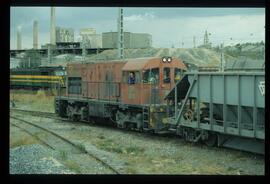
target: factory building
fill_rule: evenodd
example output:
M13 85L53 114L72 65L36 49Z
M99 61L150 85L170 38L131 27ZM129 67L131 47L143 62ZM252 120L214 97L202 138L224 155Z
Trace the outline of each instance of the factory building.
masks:
M84 44L85 48L102 48L102 38L100 34L96 34L96 30L93 28L82 28L84 29L80 29L80 33L81 39L82 44ZM81 47L83 47L82 45Z
M72 28L68 28L56 27L55 34L56 32L56 42L74 42L74 30Z
M80 35L87 35L96 34L96 29L92 28L83 28L81 29L80 30Z
M147 48L152 47L152 37L150 34L144 33L138 33L124 32L124 48ZM118 37L118 33L116 32L104 32L106 33L102 33L102 44L103 48L117 48Z

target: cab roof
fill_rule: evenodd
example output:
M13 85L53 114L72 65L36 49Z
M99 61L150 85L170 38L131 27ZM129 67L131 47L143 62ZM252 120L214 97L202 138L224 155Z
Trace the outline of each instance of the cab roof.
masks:
M138 71L151 68L157 68L161 66L167 67L165 66L172 67L176 67L180 68L184 70L188 70L187 69L184 63L180 60L176 58L172 58L172 62L170 63L163 63L161 57L149 57L147 58L143 58L129 59L122 69L124 71Z

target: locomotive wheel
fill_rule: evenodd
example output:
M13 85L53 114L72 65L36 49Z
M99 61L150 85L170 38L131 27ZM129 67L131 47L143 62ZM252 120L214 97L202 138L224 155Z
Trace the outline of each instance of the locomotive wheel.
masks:
M190 120L190 122L193 118L193 111L189 109L184 113L184 117L186 120Z
M208 138L208 139L204 141L205 144L210 147L214 147L216 145L217 141L217 135L215 134L209 133Z

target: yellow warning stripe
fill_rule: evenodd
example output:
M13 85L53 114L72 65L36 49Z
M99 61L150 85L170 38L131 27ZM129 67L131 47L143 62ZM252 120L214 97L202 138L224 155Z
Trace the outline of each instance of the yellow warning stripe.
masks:
M47 80L19 80L13 79L9 81L14 82L34 82L32 83L42 82L55 83L59 83L59 82L63 84L63 81L59 81Z
M49 79L60 79L64 77L62 76L50 76L36 75L12 75L9 77L14 78L34 78Z

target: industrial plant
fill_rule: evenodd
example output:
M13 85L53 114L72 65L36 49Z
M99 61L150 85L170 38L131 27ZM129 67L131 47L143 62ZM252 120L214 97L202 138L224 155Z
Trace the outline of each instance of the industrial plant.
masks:
M9 131L10 135L9 150L9 174L148 174L219 175L265 175L265 132L267 131L265 113L265 43L256 38L254 42L249 39L233 44L223 43L225 30L215 32L214 26L210 26L207 18L200 19L201 12L196 9L189 18L182 16L191 10L182 8L172 9L152 10L125 8L126 13L124 18L124 8L111 8L110 18L102 8L74 8L72 12L69 7L57 7L41 8L48 16L46 20L25 12L29 20L28 24L20 20L12 22L11 40L12 46L10 53L10 96ZM217 11L209 13L202 8L212 23ZM226 14L225 18L228 24L232 10L222 9ZM262 36L261 26L255 34ZM238 17L239 10L235 13L242 23L244 20ZM177 14L177 20L173 19L173 13ZM237 39L229 35L229 40ZM250 20L245 24L250 27ZM230 28L236 26L234 21ZM254 34L248 33L249 38ZM201 24L197 30L197 24Z
M123 32L123 37L118 37L122 32L112 32L96 33L96 28L83 28L79 29L79 34L80 36L78 40L75 40L74 28L69 28L57 26L56 19L56 12L55 7L51 7L50 14L50 42L40 46L40 50L38 44L39 37L38 30L38 22L36 19L33 23L33 49L38 50L40 54L45 55L50 55L49 51L50 52L56 51L55 54L68 53L78 54L82 54L84 49L90 49L94 50L99 49L103 50L112 49L120 49L118 42L123 42L124 48L129 49L136 49L141 48L143 49L152 47L152 38L151 34L147 33L141 33ZM13 56L16 54L21 53L25 51L22 47L22 31L21 27L18 27L17 32L17 50L11 50L11 55ZM123 20L123 15L120 14L118 20L118 25L120 25L120 30L123 30ZM62 49L68 49L70 48L76 49L76 51L64 50ZM87 53L91 53L91 51L86 51ZM122 21L121 25L119 21ZM119 40L123 38L123 41Z

